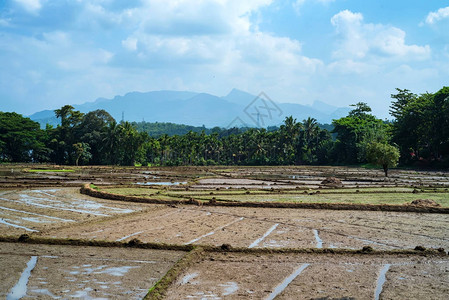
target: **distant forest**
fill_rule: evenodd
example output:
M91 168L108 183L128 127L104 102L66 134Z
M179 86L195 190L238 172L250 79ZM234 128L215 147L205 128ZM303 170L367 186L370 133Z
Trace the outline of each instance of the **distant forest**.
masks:
M242 133L252 128L250 127L236 128L232 128L232 130L228 130L220 127L208 128L204 126L194 126L164 122L154 122L154 123L142 121L143 122L131 122L132 126L136 128L138 132L146 132L149 136L154 138L158 138L164 135L172 136L177 135L184 135L190 132L200 133L204 132L207 136L215 133L221 138L231 134ZM327 129L328 131L332 131L333 127L331 124L323 124L317 123L318 127L322 129ZM266 130L270 132L278 130L280 128L277 126L269 126Z
M332 125L320 125L313 117L300 121L288 116L280 127L260 128L214 128L196 127L169 123L123 122L118 123L105 110L97 110L84 114L67 105L54 111L61 122L56 128L49 125L42 130L38 123L13 112L0 112L0 162L27 162L78 165L252 165L337 164L355 165L369 162L385 167L395 166L398 160L403 165L422 165L428 167L449 167L449 87L445 87L436 93L415 94L407 90L397 89L397 93L392 95L391 114L395 120L388 122L377 118L371 114L371 108L364 102L355 103L347 116L333 120Z

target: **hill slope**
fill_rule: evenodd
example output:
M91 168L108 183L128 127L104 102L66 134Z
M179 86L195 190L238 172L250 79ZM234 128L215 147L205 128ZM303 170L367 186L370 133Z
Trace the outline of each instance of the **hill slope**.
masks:
M227 127L231 124L237 126L241 125L254 126L258 125L263 127L281 124L286 117L291 115L300 122L310 116L315 118L321 123L330 123L333 119L347 115L349 108L340 108L321 102L316 102L311 106L289 103L276 103L263 96L260 98L245 92L234 89L225 97L219 97L211 94L179 91L155 91L143 93L139 92L128 93L123 96L116 96L112 99L100 98L93 102L85 103L81 105L73 105L75 109L85 113L98 109L103 109L107 111L119 122L124 114L124 120L139 122L144 120L148 122L168 122L198 126L215 127L213 126ZM48 123L54 125L59 124L52 111L48 110L35 113L29 117L44 126Z

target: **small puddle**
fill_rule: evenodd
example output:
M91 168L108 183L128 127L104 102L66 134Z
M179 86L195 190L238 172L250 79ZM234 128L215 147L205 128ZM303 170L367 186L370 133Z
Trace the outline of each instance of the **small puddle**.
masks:
M205 237L215 234L215 232L223 229L240 221L244 219L244 217L242 217L229 223L214 229L214 230L201 236L190 241L184 244L187 245L188 245L196 242Z
M316 243L316 247L318 248L322 248L323 246L323 242L319 236L319 234L318 230L314 229L313 228L313 232L315 237Z
M178 185L187 184L187 182L139 182L134 184L139 185L160 185L165 186Z
M68 205L64 203L61 203L61 201L55 201L47 199L43 199L34 197L24 194L20 194L21 199L19 200L21 201L13 200L7 200L9 201L21 203L25 203L27 205L32 205L37 207L48 208L58 210L69 211L87 214L90 214L98 216L105 216L105 217L109 216L109 215L89 210L69 208L67 207ZM56 202L54 206L46 204L38 203L38 201L51 202ZM77 199L73 199L76 200L71 202L72 207L76 205Z
M27 231L34 232L38 232L38 230L31 229L23 226L7 222L7 221L1 218L0 219L0 224L2 224L13 227L23 229Z
M125 240L130 237L138 235L144 232L145 231L138 231L140 232L133 233L129 235L123 237L116 240L118 242Z
M122 277L132 269L136 268L140 268L137 266L124 266L120 267L110 267L93 273L96 274L105 274L118 277Z
M51 219L57 220L65 222L74 222L73 220L60 218L51 216L44 215L36 213L20 210L15 209L6 207L0 206L0 210L5 210L15 212L32 215L38 216Z
M375 294L375 300L379 300L380 295L382 291L384 285L386 281L386 274L391 266L391 264L388 264L384 265L380 272L379 276L377 280L377 284Z
M238 291L239 287L237 283L235 282L228 282L225 284L219 284L219 286L224 288L224 293L223 291L222 296L226 296L231 295Z
M195 278L199 275L196 271L195 273L188 274L183 277L181 281L181 285L184 285L190 282L192 285L193 283L191 282L190 281Z
M23 272L19 280L16 284L11 290L9 294L6 296L6 300L13 300L20 299L25 296L26 296L27 292L27 287L28 281L32 271L36 265L37 261L37 256L32 256L30 260L27 264L26 268Z
M249 247L249 248L253 248L255 247L269 235L278 227L279 223L277 223L271 227L262 237L254 241Z
M46 296L48 296L48 298L55 299L61 299L62 297L57 296L52 293L47 289L34 289L29 292L33 293L38 294ZM43 296L42 298L44 298Z
M306 264L308 263L302 265L298 268L280 284L275 289L266 299L267 300L272 300L275 298L284 291L286 287L310 265L310 264Z

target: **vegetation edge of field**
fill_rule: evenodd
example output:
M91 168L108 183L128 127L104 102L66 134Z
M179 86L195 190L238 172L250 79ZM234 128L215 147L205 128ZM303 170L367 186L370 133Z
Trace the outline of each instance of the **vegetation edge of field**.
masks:
M407 205L373 204L357 204L335 203L297 203L285 202L281 203L257 202L235 202L213 201L204 202L196 200L192 198L188 200L166 200L151 198L121 195L93 189L90 184L86 184L80 189L80 193L93 197L110 200L123 201L142 203L163 204L172 205L183 204L187 205L208 206L246 207L263 208L275 208L318 209L341 210L355 210L378 211L412 212L419 213L430 213L449 214L449 208L434 207Z

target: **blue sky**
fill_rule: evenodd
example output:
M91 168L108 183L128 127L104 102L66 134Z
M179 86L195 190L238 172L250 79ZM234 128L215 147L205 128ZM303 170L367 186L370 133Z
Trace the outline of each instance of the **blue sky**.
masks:
M339 106L345 106L361 101L367 102L378 117L387 118L390 98L396 87L409 89L416 93L435 92L449 83L449 1L363 0L247 0L126 0L1 0L0 8L0 111L15 111L27 115L43 109L54 109L66 104L76 104L94 100L99 97L109 98L132 91L147 91L169 89L212 93L221 96L236 88L255 94L263 91L276 101L309 104L316 100Z

